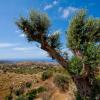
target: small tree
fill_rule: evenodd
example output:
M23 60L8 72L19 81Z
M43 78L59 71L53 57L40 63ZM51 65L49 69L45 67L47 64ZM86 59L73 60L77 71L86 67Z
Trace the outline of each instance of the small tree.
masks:
M92 92L94 92L92 86L93 88L95 80L94 71L95 69L100 63L99 64L100 56L100 19L95 19L91 17L87 17L86 15L86 11L82 10L78 11L76 14L72 19L66 34L68 38L68 46L73 53L75 55L69 60L65 58L67 57L63 56L65 53L65 52L63 53L61 49L61 45L59 32L55 32L49 35L48 33L50 25L50 20L49 20L47 15L43 13L34 11L31 11L29 17L27 18L21 17L17 22L18 27L24 32L29 42L33 42L33 41L37 42L41 45L41 49L42 49L48 52L48 53L52 58L57 60L59 64L60 64L67 70L68 70L71 76L77 87L79 93L81 97L86 98L88 97L91 100L92 97L94 93ZM97 93L99 93L98 91Z

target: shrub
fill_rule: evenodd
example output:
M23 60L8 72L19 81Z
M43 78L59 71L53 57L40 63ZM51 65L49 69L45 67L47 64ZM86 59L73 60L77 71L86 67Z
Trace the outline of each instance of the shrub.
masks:
M26 82L26 87L29 88L32 86L32 82L31 81L27 81L29 82Z
M41 85L38 89L37 87L37 93L40 93L46 91L46 88L42 86Z
M33 100L35 97L36 99L37 91L38 90L34 89L32 90L26 94L27 99L29 100Z
M57 87L59 87L62 91L66 91L64 90L68 89L69 85L69 80L67 76L61 74L57 74L54 78L54 82Z
M52 76L52 72L50 71L47 71L43 72L42 77L43 82L44 81Z
M5 100L12 100L13 98L14 97L10 94L11 95L7 95L5 98Z
M77 100L83 100L78 92L75 93L76 99Z
M15 90L14 91L15 95L18 96L22 95L24 93L24 89L20 88L19 88Z
M24 95L22 95L20 96L15 100L26 100L26 97Z
M32 100L35 99L38 94L47 90L43 87L41 86L37 88L32 90L26 94L26 96L28 100Z

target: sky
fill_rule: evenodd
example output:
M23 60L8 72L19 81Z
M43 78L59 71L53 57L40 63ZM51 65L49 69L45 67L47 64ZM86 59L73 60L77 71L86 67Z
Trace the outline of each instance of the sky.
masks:
M80 9L84 8L87 10L88 14L89 15L98 18L100 18L100 0L0 0L0 60L17 59L48 59L48 57L47 53L36 46L36 43L29 43L23 34L18 28L15 23L19 18L21 16L25 16L27 17L30 11L30 10L35 9L35 10L47 13L51 21L51 25L50 30L52 32L56 31L60 31L61 33L61 41L64 42L63 40L65 40L65 32L67 29L71 19L74 13ZM66 49L70 57L72 54L68 48Z

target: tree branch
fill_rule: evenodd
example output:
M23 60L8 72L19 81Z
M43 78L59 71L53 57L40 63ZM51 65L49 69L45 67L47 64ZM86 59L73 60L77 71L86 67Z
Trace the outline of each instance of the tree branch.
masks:
M49 46L47 42L46 41L44 42L45 44L46 45L41 48L42 49L48 52L52 57L58 61L58 63L62 65L64 69L65 68L66 69L68 65L68 61L63 58L57 51L50 46ZM42 45L42 44L41 43L41 45Z
M42 34L41 35L41 36L37 34L35 35L34 35L30 33L27 33L31 35L32 40L36 41L40 41L41 46L41 50L42 49L48 52L50 55L51 56L58 61L58 63L62 65L64 67L62 68L67 68L68 64L68 60L67 62L55 49L50 46L44 38Z

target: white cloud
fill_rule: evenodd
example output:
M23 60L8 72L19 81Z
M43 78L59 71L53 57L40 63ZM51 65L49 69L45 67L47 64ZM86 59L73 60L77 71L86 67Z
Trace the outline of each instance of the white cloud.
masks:
M14 32L18 33L19 37L24 37L27 36L20 31L22 30L17 30Z
M53 7L53 5L51 4L47 4L46 6L45 4L44 10L47 10Z
M32 47L16 47L14 48L13 49L13 50L20 51L29 51L35 49Z
M57 2L59 1L55 0L50 4L46 4L44 7L44 9L45 11L52 8L59 3Z
M64 9L59 8L58 11L59 9L61 13L62 11L62 16L60 17L65 18L67 18L72 14L78 10L78 8L72 7L68 7Z
M20 30L17 30L14 32L19 33L20 33Z
M55 5L59 2L55 0L54 2L53 0L53 5Z
M67 18L68 17L70 12L68 11L70 10L64 9L63 12L62 18L63 16L63 18Z
M6 48L16 46L18 44L8 43L0 43L0 48Z
M18 35L21 37L27 37L25 36L27 35L23 34Z
M31 52L37 54L35 55L40 55L41 53L44 54L44 50L42 50L39 48L35 46L31 47L19 47L11 48L15 51L18 51L23 53L27 52L30 53Z
M17 47L10 49L12 48L8 49L5 49L4 52L1 53L0 51L0 59L3 59L1 60L6 59L24 59L22 58L27 59L32 59L30 58L35 59L40 59L49 58L46 56L48 56L46 52L43 50L42 50L39 48L35 46L31 47L27 46L29 47Z
M8 54L8 52L0 54L0 59L2 60L7 59L5 60L10 59L41 59L48 58L46 52L41 50L42 51L34 52L36 51L28 52L16 52L10 51Z

